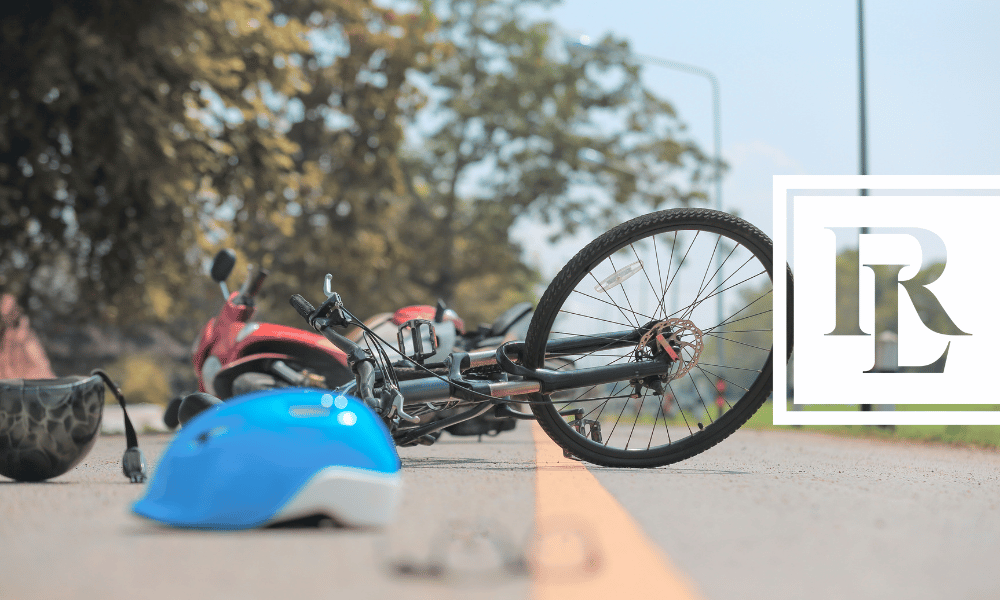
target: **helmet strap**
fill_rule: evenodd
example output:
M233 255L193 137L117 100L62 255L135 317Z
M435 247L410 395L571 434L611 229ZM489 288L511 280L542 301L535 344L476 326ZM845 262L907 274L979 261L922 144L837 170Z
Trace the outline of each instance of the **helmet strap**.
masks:
M147 478L146 467L144 456L138 446L137 435L127 412L125 399L119 387L114 383L106 372L100 369L95 369L90 373L101 377L106 385L116 397L123 412L127 447L123 457L122 467L124 475L129 478L132 483L144 483Z

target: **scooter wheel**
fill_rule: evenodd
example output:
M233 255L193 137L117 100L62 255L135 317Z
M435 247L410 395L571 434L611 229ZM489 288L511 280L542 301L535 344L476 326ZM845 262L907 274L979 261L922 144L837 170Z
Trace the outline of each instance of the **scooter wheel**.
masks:
M180 425L178 414L180 405L184 397L183 395L175 397L169 401L164 413L163 418L164 425L171 430L176 428Z

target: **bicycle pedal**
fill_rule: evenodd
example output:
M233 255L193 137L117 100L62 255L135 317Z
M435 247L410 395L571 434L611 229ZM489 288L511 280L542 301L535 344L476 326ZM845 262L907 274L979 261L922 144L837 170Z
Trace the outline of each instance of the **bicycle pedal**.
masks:
M412 319L399 326L397 336L399 351L402 355L407 356L416 362L422 364L424 360L436 354L438 350L438 340L433 322L423 319ZM425 349L424 345L425 341L429 345L430 349ZM410 348L407 348L407 340L410 344ZM412 354L408 352L412 348Z
M431 434L426 434L416 439L416 443L422 445L428 446L433 444L437 441L438 437Z
M590 436L593 441L600 444L603 440L600 423L594 420L591 424Z
M584 460L580 458L572 454L572 453L565 449L563 449L563 455L565 458L573 460L582 462Z

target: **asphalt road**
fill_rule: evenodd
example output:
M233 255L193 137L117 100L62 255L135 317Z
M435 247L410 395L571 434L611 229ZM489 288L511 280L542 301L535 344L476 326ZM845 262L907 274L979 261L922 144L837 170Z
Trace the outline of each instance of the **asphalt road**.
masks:
M671 467L641 471L588 467L562 460L550 448L536 447L531 428L522 422L516 431L482 440L444 436L437 445L401 450L405 472L405 498L395 525L378 532L327 528L267 530L229 533L171 530L143 521L128 512L144 487L128 483L119 471L123 437L104 436L82 465L49 483L26 484L0 479L0 600L47 598L100 600L124 598L452 598L665 597L722 599L883 598L1000 599L995 553L1000 535L1000 454L989 451L835 438L799 431L766 432L742 431L708 453ZM153 466L170 435L142 435L140 443ZM634 536L617 537L634 524Z

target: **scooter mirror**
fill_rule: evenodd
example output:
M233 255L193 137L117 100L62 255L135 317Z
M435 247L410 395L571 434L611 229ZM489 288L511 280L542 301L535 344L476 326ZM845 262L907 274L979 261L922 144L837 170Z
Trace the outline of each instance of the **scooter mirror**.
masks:
M236 257L234 252L229 249L222 249L215 257L212 264L210 273L213 280L219 283L224 282L230 275L236 263Z

